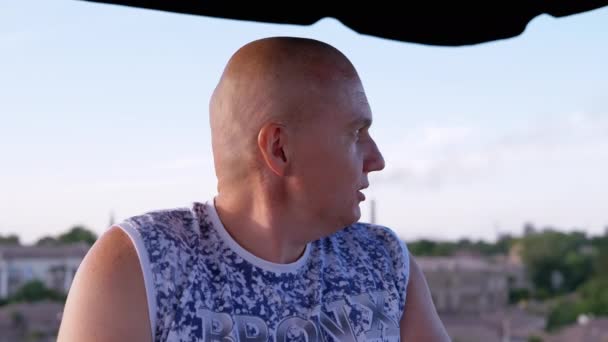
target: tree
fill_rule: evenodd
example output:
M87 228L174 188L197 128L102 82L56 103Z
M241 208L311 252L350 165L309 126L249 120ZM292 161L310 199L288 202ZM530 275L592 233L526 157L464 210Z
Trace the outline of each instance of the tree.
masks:
M37 246L54 246L84 242L90 245L94 244L97 238L97 236L94 232L83 226L78 225L73 227L68 231L57 236L58 237L49 236L45 236L39 239L36 243Z
M512 247L517 241L518 240L509 234L503 234L501 235L500 235L496 242L494 246L494 253L499 254L504 254L502 255L509 254L509 253Z
M582 286L579 291L583 308L585 313L590 313L597 316L608 316L608 276L604 275L593 278Z
M537 289L537 294L541 293L552 296L573 291L592 276L594 255L580 252L591 245L583 232L564 233L549 229L528 235L522 238L522 258L528 270L530 278Z
M0 246L5 245L20 245L20 240L18 236L14 234L11 234L6 236L0 235Z
M25 284L9 297L8 301L9 303L22 302L32 302L39 301L47 299L59 301L65 301L65 296L57 291L47 288L44 283L38 280L34 280Z
M557 301L549 315L547 322L547 330L553 330L562 326L574 323L581 314L590 314L596 316L608 316L608 276L599 276L588 281L577 290L577 296L572 299L562 299Z
M547 319L546 328L547 331L552 331L558 328L575 322L582 311L584 311L580 302L571 300L559 300L555 305L549 315Z
M97 237L95 233L83 226L73 226L69 231L58 236L57 239L61 244L68 244L80 242L85 242L91 245L96 241Z
M55 246L59 244L59 241L55 238L50 236L46 236L41 238L36 242L35 246Z
M574 290L590 278L593 274L593 256L581 254L580 249L567 252L563 258L564 277L563 282L563 287L567 290Z
M593 267L594 273L598 275L603 274L608 274L608 234L603 236L594 238L591 242L595 250L596 254Z
M415 241L408 244L408 247L412 254L418 256L429 256L433 255L435 247L438 244L434 241L424 239L420 239L422 240Z
M509 291L508 296L510 305L511 304L516 304L522 302L520 301L528 300L530 297L530 293L529 289L525 288L510 288Z

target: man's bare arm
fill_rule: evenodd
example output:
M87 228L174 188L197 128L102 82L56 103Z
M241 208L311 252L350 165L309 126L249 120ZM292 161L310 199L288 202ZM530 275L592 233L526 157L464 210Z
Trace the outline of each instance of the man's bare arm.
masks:
M147 301L142 272L136 252L129 237L119 228L114 227L100 238L93 246L83 261L78 270L70 290L66 303L58 337L58 342L75 342L88 341L93 342L152 341L147 308Z
M400 323L400 328L401 342L447 342L451 341L439 316L435 308L428 285L422 272L410 253L410 276L407 289L406 306L405 311Z

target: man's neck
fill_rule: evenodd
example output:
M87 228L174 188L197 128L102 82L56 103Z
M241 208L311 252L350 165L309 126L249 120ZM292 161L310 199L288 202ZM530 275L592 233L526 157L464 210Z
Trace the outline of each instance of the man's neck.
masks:
M215 200L215 207L221 222L227 231L237 243L246 250L260 258L270 262L285 264L294 262L302 256L306 246L306 241L299 241L289 232L300 231L306 227L295 227L299 224L289 219L289 215L275 204L265 199L243 198L248 195L232 196L219 193Z

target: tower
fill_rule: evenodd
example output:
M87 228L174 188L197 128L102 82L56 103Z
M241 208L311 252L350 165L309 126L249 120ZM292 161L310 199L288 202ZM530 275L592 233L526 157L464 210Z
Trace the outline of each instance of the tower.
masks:
M376 224L376 206L375 199L372 199L370 203L370 223L372 224Z
M110 211L109 224L108 228L109 227L112 227L115 223L115 216L113 211Z

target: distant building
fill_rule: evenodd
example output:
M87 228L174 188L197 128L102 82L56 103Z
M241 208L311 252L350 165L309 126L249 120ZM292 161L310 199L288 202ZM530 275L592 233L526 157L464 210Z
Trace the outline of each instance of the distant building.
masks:
M417 257L416 260L426 277L435 306L449 334L454 342L527 342L529 337L542 334L546 321L544 317L530 313L522 307L509 305L509 293L512 288L529 288L529 283L516 247L507 256L485 257L462 252L450 257Z
M543 341L550 342L570 342L574 341L579 342L608 342L608 318L589 318L582 316L584 317L579 317L578 323L562 328L557 332L544 338Z
M416 258L429 284L433 300L439 313L479 313L493 311L506 307L508 303L508 280L501 267L497 265L493 265L480 258L461 256L459 257L421 257Z
M39 342L55 342L59 328L64 305L62 303L46 301L31 303L19 303L7 305L0 308L0 342L34 341Z
M511 307L511 308L494 312L482 314L442 314L441 319L445 326L449 335L454 342L527 342L533 336L543 336L546 319L542 316L531 314L525 310L517 307Z
M477 314L499 310L507 307L509 299L509 288L525 286L525 275L523 266L505 261L494 261L482 257L461 255L452 257L420 257L416 259L427 279L435 305L439 313L458 313Z
M85 243L76 244L61 246L0 246L0 299L8 297L29 281L38 280L44 283L48 288L56 290L64 294L68 292L77 269L90 247Z

